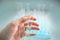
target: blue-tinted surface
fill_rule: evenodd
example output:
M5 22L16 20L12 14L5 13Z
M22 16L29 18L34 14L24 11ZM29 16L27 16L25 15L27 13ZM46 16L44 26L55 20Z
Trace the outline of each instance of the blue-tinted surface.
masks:
M40 28L41 28L41 30L37 32L39 33L38 36L30 37L28 39L30 39L30 40L60 40L60 32L59 31L60 31L60 6L58 2L54 0L54 1L50 1L50 0L49 1L47 0L45 1L45 0L39 0L37 1L37 0L29 1L31 3L32 3L31 6L33 6L34 9L34 6L36 6L37 3L44 3L44 4L47 4L46 8L48 10L49 13L48 14L49 17L48 18L49 18L49 20L52 22L52 25L50 25L50 31L47 31L47 30L43 31L42 29L45 28L46 26L43 26L40 21L40 24L41 24ZM4 3L5 1L2 4L0 4L0 27L1 29L5 27L4 25L6 25L9 22L16 18L15 17L18 13L16 2L18 2L18 1L10 1L8 0L8 1L6 1L6 3ZM20 14L18 15L19 17L24 16L24 10L23 13L20 12ZM24 2L24 3L27 3L27 0L24 1L23 0L19 2ZM51 32L51 35L49 35L50 33L49 32ZM21 5L18 5L18 6L21 6ZM45 34L48 33L48 35ZM19 9L19 11L21 10ZM36 3L36 2L38 2ZM2 4L4 4L2 5ZM34 4L32 5L32 4ZM38 14L37 15L38 16ZM46 13L45 13L46 14ZM41 16L40 16L41 17ZM45 22L45 21L44 21ZM45 23L44 23L45 24ZM47 27L48 28L48 27ZM47 31L47 32L46 32ZM51 39L50 39L51 38Z

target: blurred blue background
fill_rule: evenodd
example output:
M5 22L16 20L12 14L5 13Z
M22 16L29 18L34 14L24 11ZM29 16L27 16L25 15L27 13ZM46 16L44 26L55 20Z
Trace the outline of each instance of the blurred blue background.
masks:
M60 27L60 5L58 4L60 4L58 0L4 0L0 1L0 30L1 30L10 22L19 18L23 16L25 16L25 14L32 13L30 14L36 17L37 17L37 22L41 25L38 27L42 29L38 31L32 31L29 33L36 33L37 35L32 37L28 37L28 39L26 40L60 40L60 31L59 33ZM24 38L22 38L22 40L26 39Z

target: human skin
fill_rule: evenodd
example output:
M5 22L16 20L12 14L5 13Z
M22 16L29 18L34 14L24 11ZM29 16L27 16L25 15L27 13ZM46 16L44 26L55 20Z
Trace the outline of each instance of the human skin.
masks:
M24 27L28 25L33 25L35 27L31 27L31 30L39 30L38 26L40 26L35 22L28 22L28 20L31 20L36 21L36 18L32 16L25 16L21 18L8 24L0 33L0 40L19 40L26 35L25 30L28 28ZM28 34L28 36L35 36L37 34Z

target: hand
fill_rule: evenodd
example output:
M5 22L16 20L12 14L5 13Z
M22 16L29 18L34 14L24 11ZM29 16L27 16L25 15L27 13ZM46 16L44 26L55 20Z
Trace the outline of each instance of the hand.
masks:
M30 29L32 30L39 30L38 26L39 26L37 23L33 22L28 22L28 20L32 20L37 21L35 20L37 19L32 16L25 16L20 19L15 21L8 24L7 27L2 30L0 35L0 39L3 40L19 40L26 35L25 31L27 28L25 26L33 24L31 25L35 26ZM29 34L29 36L35 36L35 34Z

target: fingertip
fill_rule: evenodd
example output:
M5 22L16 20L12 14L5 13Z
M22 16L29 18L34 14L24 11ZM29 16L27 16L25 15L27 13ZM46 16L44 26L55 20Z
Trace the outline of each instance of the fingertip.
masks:
M30 36L35 36L37 34L30 34Z
M36 18L32 16L30 16L30 19L36 21Z
M35 30L39 30L41 29L37 27L33 27L30 29Z

